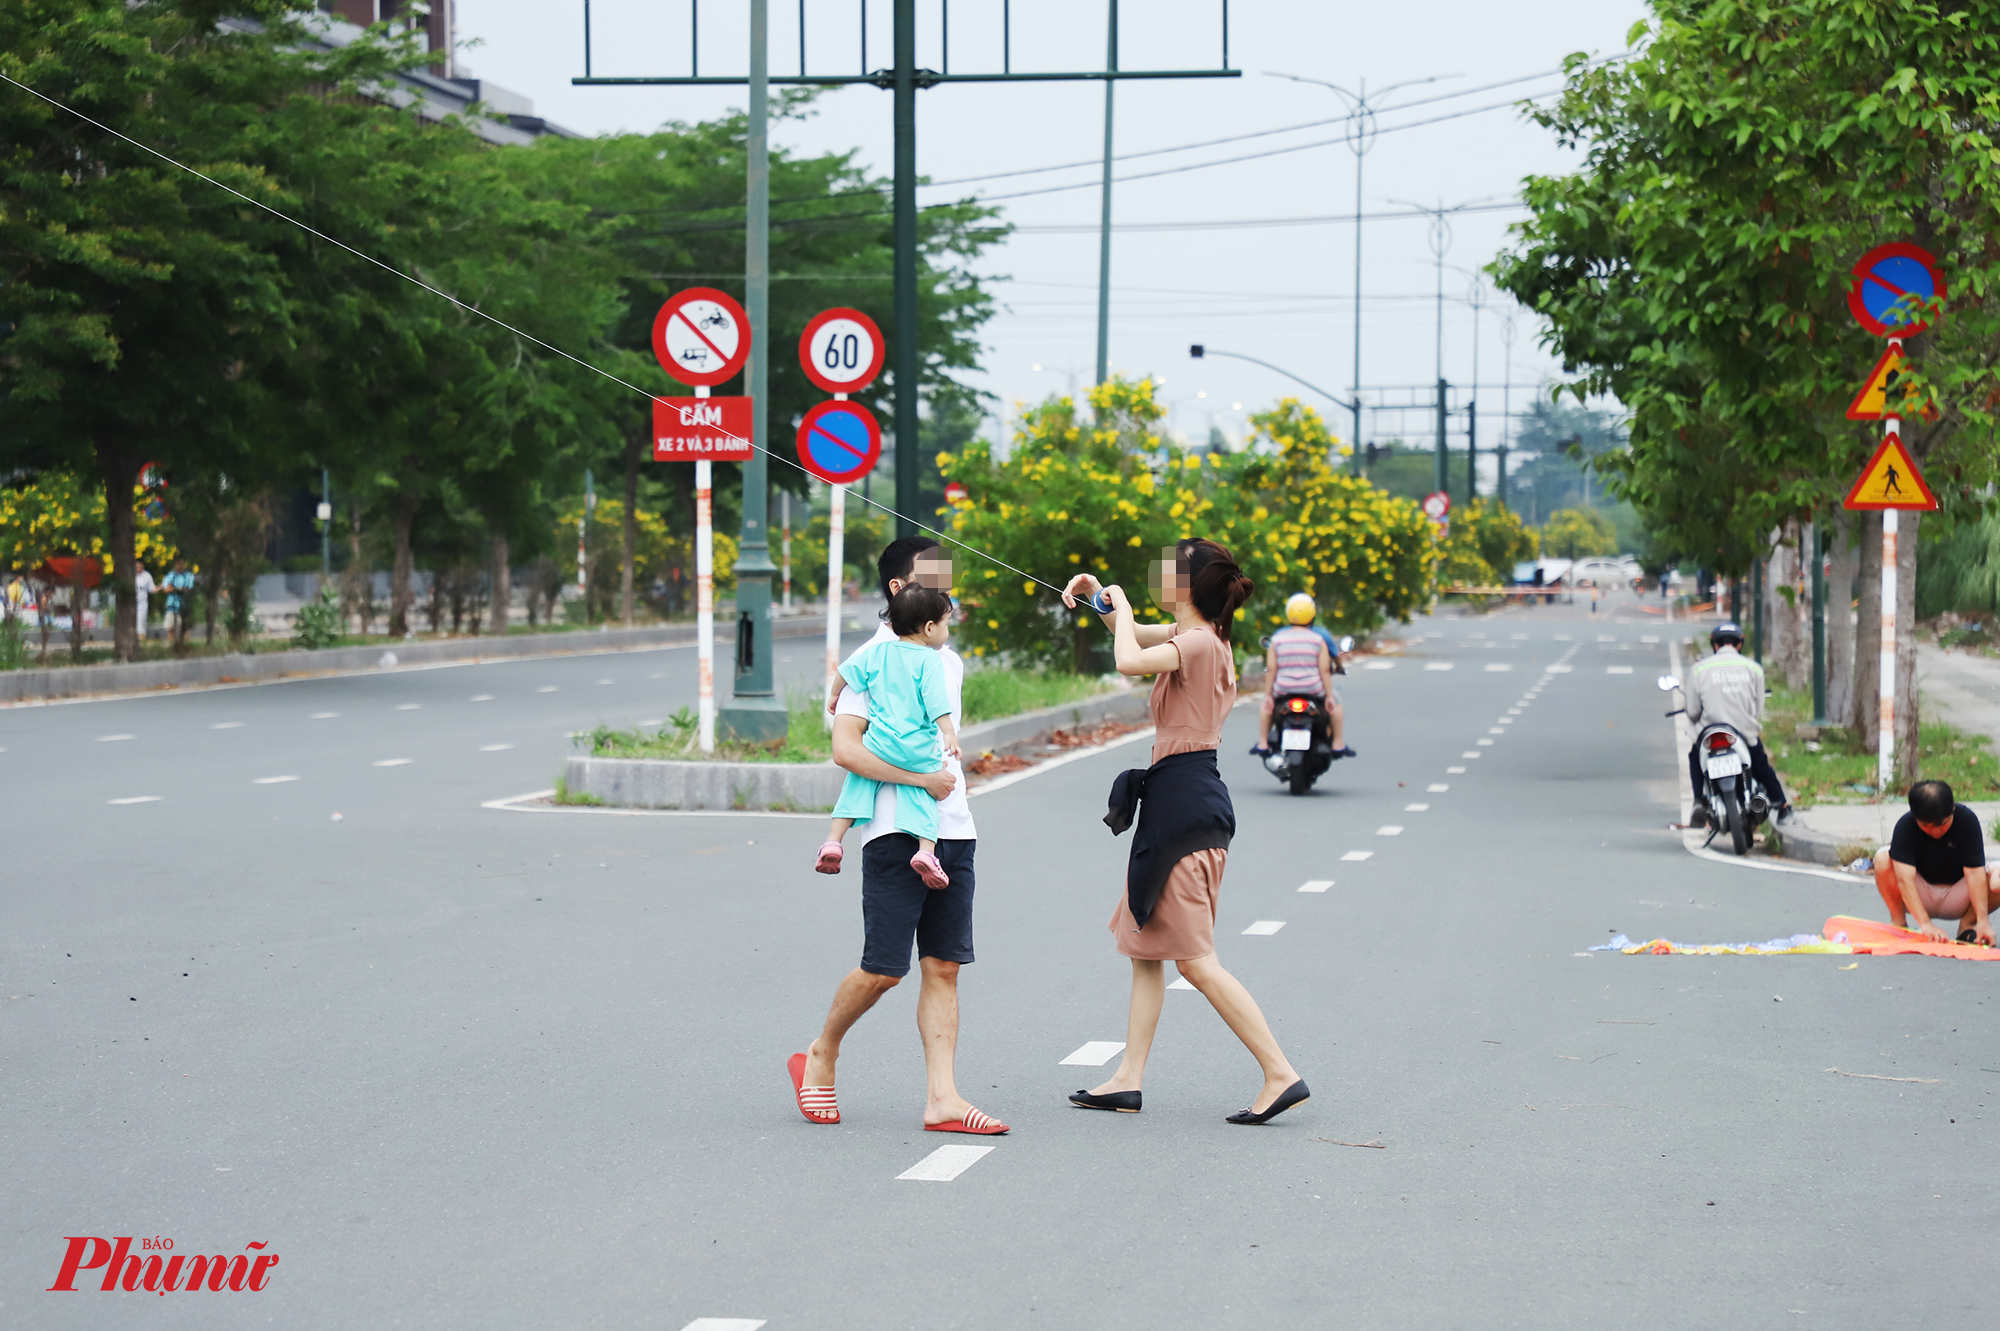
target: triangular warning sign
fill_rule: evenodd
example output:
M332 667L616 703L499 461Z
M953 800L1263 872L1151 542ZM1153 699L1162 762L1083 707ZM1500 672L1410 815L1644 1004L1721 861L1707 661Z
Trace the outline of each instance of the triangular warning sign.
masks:
M1900 406L1902 396L1899 387L1907 362L1899 343L1892 342L1878 360L1860 391L1855 397L1846 412L1847 418L1854 420L1880 420L1900 413L1891 409L1892 395L1895 405Z
M1905 448L1898 434L1888 433L1843 502L1848 510L1931 510L1937 508L1937 502Z

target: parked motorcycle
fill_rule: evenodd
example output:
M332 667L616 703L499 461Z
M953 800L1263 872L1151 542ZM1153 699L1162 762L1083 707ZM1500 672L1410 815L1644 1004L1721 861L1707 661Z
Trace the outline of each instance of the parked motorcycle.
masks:
M1750 777L1750 743L1737 729L1721 722L1703 725L1694 742L1703 776L1699 802L1709 812L1710 828L1705 846L1726 829L1735 855L1747 855L1756 828L1768 820L1771 810L1763 785ZM1681 681L1673 675L1661 675L1656 684L1665 693L1681 688ZM1685 713L1685 705L1665 713L1669 717Z
M1331 717L1324 700L1307 694L1283 694L1274 698L1270 728L1264 742L1270 751L1263 760L1267 770L1288 784L1291 795L1304 795L1333 762ZM1350 635L1340 638L1333 666L1334 674L1346 674L1339 656L1351 651L1355 642Z

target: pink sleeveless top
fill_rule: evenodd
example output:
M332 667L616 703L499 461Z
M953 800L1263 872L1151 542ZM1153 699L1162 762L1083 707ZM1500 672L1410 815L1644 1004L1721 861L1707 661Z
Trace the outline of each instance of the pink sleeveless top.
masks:
M1154 763L1174 754L1219 748L1221 728L1236 699L1232 649L1206 624L1177 631L1171 639L1182 655L1180 669L1156 675L1149 704L1156 731L1150 759Z

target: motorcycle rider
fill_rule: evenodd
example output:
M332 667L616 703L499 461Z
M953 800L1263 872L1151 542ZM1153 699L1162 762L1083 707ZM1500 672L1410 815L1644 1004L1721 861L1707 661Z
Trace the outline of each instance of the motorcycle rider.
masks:
M1331 636L1313 624L1317 614L1316 601L1302 590L1286 601L1287 626L1270 637L1266 659L1267 690L1260 700L1258 738L1249 751L1260 758L1269 754L1267 743L1275 700L1278 696L1301 695L1322 699L1327 709L1331 728L1333 758L1358 756L1343 741L1344 715L1339 695L1331 683L1336 651Z
M1696 664L1685 687L1686 715L1698 733L1705 724L1727 724L1742 734L1750 749L1750 776L1761 784L1780 824L1791 821L1792 810L1760 739L1765 692L1764 672L1759 664L1740 654L1745 638L1738 624L1726 621L1713 629L1710 636L1712 655ZM1695 800L1690 826L1707 827L1711 817L1701 798L1704 777L1698 744L1688 755L1690 778Z

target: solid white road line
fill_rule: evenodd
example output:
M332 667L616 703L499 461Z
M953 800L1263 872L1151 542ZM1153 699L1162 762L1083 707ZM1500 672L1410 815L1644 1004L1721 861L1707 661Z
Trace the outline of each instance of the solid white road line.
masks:
M1449 775L1465 774L1468 770L1462 766L1448 766L1445 772Z
M1630 666L1608 666L1605 673L1612 675L1629 675L1634 673L1634 668Z
M1351 850L1341 857L1344 862L1356 862L1365 861L1372 857L1374 852L1363 850Z
M253 779L253 784L270 785L293 782L302 779L296 775L279 775L269 777Z
M1452 663L1440 662L1430 662L1425 665L1425 671L1450 671L1453 667Z
M1405 812L1421 812L1428 811L1431 806L1427 803L1411 803L1405 805Z
M1100 1067L1122 1052L1125 1047L1124 1041L1092 1041L1086 1043L1060 1061L1060 1065L1095 1066Z
M1427 786L1428 793L1442 793L1447 792L1450 788L1449 783L1432 783Z
M110 805L131 805L162 801L164 797L153 795L109 799L105 802Z
M1488 672L1511 672L1513 669L1513 665L1506 663L1488 663L1484 669Z
M511 749L515 746L510 743L498 743L482 746L481 745L480 752L497 752Z
M1384 825L1376 829L1376 836L1400 836L1404 830L1403 825Z
M910 1168L897 1176L897 1180L947 1182L954 1180L973 1164L997 1148L983 1145L955 1144L939 1147Z
M1310 880L1301 885L1296 891L1303 893L1323 893L1331 889L1334 885L1334 880Z
M1241 932L1246 936L1264 936L1275 935L1285 926L1285 922L1281 921L1260 920L1253 923Z
M372 765L379 768L393 767L412 764L414 760L407 758L393 758L376 762Z
M120 733L96 737L98 742L115 742L135 739L135 735L130 733Z
M766 1319L705 1317L699 1317L687 1324L681 1331L758 1331L768 1324Z
M217 723L210 725L211 730L225 730L245 727L246 723L241 721L231 721L227 722Z
M1184 977L1177 979L1166 987L1171 990L1197 991L1195 986Z

